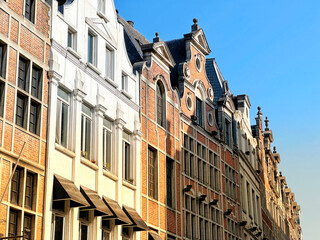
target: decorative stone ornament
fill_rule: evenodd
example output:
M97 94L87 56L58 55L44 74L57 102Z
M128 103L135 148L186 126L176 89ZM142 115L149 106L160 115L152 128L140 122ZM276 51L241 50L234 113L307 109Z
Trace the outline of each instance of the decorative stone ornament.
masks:
M207 115L208 123L210 126L213 126L214 121L213 112L211 111L209 111Z
M191 74L190 68L186 65L188 64L184 64L184 71L183 72L185 77L188 79L190 78Z
M213 91L211 87L210 86L207 90L208 97L212 102L214 97Z
M192 110L193 102L191 96L191 95L189 92L186 97L186 103L188 110L192 111L190 110Z

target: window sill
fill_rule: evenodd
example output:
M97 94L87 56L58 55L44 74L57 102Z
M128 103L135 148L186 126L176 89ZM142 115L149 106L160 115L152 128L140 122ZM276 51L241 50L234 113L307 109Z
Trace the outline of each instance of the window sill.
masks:
M78 59L81 59L81 56L77 51L70 47L67 47L67 51L72 54L72 55Z
M110 172L110 171L103 169L103 175L115 181L118 181L119 180L117 176Z
M66 154L67 155L72 158L75 158L76 154L75 156L75 153L68 149L62 146L57 143L55 143L55 149L61 152L62 153Z
M121 93L127 97L127 98L132 99L132 97L127 91L123 90L121 90Z
M122 185L127 187L133 190L136 190L136 186L134 185L132 184L134 183L132 183L127 180L123 179L122 181Z
M95 163L93 163L89 160L82 157L81 156L80 162L93 170L97 171L99 168Z
M115 88L118 88L119 85L110 78L108 77L103 78L111 85Z
M87 62L86 66L87 64L87 68L88 67L99 75L101 75L101 71L95 66L91 63L89 62Z
M110 22L110 21L104 13L100 11L98 11L97 14L99 17L103 19L106 23Z

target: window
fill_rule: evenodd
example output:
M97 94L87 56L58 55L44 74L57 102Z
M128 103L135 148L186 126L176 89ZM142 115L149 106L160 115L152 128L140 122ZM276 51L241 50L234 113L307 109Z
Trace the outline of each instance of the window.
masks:
M122 73L122 89L123 91L128 92L128 76L126 74Z
M196 110L197 124L200 124L198 125L203 126L203 117L202 104L202 100L200 100L200 99L196 97Z
M102 238L100 239L105 240L109 240L113 239L112 236L112 229L113 225L111 221L112 220L110 220L106 218L102 218Z
M122 239L125 240L129 240L130 238L131 232L129 227L122 226Z
M88 34L88 52L87 61L92 64L95 65L96 65L96 37L93 33L89 31Z
M196 228L197 224L196 217L196 199L186 194L185 197L185 222L186 220L185 229L186 237L189 239L196 239L197 237L197 233Z
M32 237L32 218L34 218L30 215L26 214L24 216L24 224L23 231L24 239L26 240L30 240Z
M160 125L164 127L165 125L165 104L164 100L165 100L163 87L159 81L157 83L157 90L156 88L157 94L157 103L156 101L157 107L157 123Z
M192 177L195 175L194 168L194 157L195 159L194 143L195 141L186 134L184 134L184 170L186 174L187 175Z
M0 81L0 115L2 118L4 114L4 110L5 96L5 83Z
M58 5L58 12L60 12L63 16L64 12L64 5Z
M230 148L232 143L231 140L231 124L229 120L225 119L225 140L226 146L227 144Z
M248 182L247 181L246 186L247 193L248 207L249 215L251 218L251 220L253 216L252 209L252 205L250 193L250 187Z
M103 120L103 165L104 169L106 169L110 171L112 170L112 123L108 120L105 117Z
M39 135L40 129L39 119L40 117L40 104L34 101L31 101L30 108L29 126L29 131L35 134Z
M17 95L16 106L16 124L24 128L26 128L27 122L27 115L26 117L27 109L27 97L23 95L18 93Z
M7 48L6 45L0 42L0 77L5 78L6 76L6 52Z
M114 58L113 51L109 50L111 49L106 48L106 59L105 70L105 74L106 78L111 79L109 80L113 80L113 74Z
M42 89L41 90L42 76L42 70L39 68L35 66L33 66L32 71L32 78L31 91L31 95L35 97L36 98L41 99Z
M18 211L11 209L10 208L9 221L9 228L8 235L9 237L13 237L17 236L18 232L18 213L19 215Z
M29 85L28 70L29 72L29 61L21 57L19 59L18 79L18 87L26 91L28 91Z
M72 30L70 28L68 29L67 42L67 47L69 47L75 50L76 50L76 33Z
M167 201L167 205L170 207L174 207L173 197L174 195L174 161L168 157L166 159L166 183Z
M81 156L85 158L90 160L91 154L91 133L92 117L91 108L84 104L82 104L82 108L81 127Z
M90 215L89 211L85 210L80 210L79 208L79 220L80 224L79 231L80 240L88 240L89 238L88 233L89 235L89 225Z
M25 17L29 20L34 23L35 11L35 0L25 0Z
M26 181L25 196L25 207L31 209L32 209L32 205L34 188L34 175L30 173L27 173L26 177Z
M69 123L69 110L70 106L69 101L70 103L70 97L68 93L62 89L58 88L57 110L56 114L57 118L56 119L56 142L66 148L68 147L68 143Z
M123 132L123 178L128 181L132 183L133 183L132 168L133 167L132 164L131 160L130 137L129 133L125 132Z
M63 240L64 238L64 217L58 214L54 213L53 212L53 217L52 221L53 227L53 240Z
M148 195L153 198L156 199L157 199L157 186L158 180L157 171L158 173L157 164L157 153L155 150L148 148Z
M20 185L21 169L17 168L13 175L11 182L11 203L18 205L19 205L20 201L19 200L20 189Z
M225 180L226 192L227 196L228 196L234 200L238 199L237 198L236 185L236 175L235 170L230 167L229 165L225 164Z

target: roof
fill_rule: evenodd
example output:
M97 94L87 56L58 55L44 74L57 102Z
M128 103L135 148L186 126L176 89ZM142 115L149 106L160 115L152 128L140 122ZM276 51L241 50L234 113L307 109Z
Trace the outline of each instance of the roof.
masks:
M206 65L205 63L206 73L208 78L212 86L214 94L214 102L217 103L218 101L223 95L225 91L223 85L223 78L221 78L222 76L219 70L214 58L209 58L211 59L206 59Z
M123 25L124 29L124 37L127 50L128 56L132 64L143 60L143 53L141 48L141 44L142 45L150 43L147 39L130 24L125 20L118 14L118 21Z

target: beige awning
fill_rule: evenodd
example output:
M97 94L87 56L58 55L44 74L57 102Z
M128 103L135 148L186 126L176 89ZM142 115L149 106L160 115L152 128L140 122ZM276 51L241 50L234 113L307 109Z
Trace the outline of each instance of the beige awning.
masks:
M54 176L53 195L53 201L61 201L70 200L70 207L85 207L90 206L79 190L72 181L55 174Z
M123 209L124 211L127 215L133 224L127 227L133 227L133 230L136 231L145 231L150 229L148 227L141 217L137 212L136 210L130 207L123 205Z
M103 196L103 199L105 203L113 213L113 216L109 218L115 219L115 225L132 225L132 223L131 221L126 214L121 208L117 202L117 201L114 200L107 197Z
M153 240L162 240L162 239L159 234L154 231L150 231L148 232L150 236L151 236Z
M80 190L83 195L90 205L89 207L80 208L83 209L90 209L94 210L94 215L97 216L112 216L113 214L110 209L106 205L97 193L97 192L83 186L80 186Z

